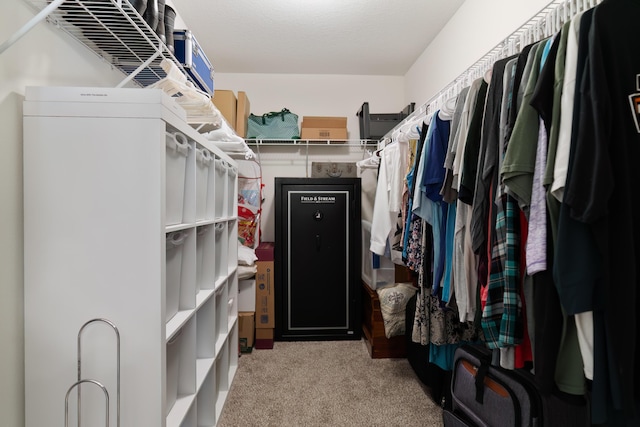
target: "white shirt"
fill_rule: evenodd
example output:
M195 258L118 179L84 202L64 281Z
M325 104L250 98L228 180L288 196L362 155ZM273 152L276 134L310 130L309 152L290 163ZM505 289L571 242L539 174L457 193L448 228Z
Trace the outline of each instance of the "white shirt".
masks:
M551 193L558 201L562 202L564 189L566 181L570 150L573 119L573 108L575 93L577 66L578 44L578 38L581 18L583 13L575 15L570 24L566 50L564 83L561 98L561 109L555 161L554 166L554 178L550 189Z
M395 224L402 205L402 197L403 181L405 177L408 165L408 142L398 141L385 147L381 153L381 159L375 198L371 230L370 251L376 254L384 255L389 234L394 231Z

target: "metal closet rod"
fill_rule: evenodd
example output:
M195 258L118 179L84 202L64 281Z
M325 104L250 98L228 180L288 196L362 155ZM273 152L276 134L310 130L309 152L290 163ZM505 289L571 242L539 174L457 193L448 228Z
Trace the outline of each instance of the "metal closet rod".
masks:
M473 81L485 75L493 66L496 61L520 52L525 46L557 33L561 28L563 24L571 19L577 14L593 7L602 2L602 0L553 0L531 18L473 64L457 77L389 131L382 139L389 138L404 125L419 118L428 117L441 108L445 101L456 96Z

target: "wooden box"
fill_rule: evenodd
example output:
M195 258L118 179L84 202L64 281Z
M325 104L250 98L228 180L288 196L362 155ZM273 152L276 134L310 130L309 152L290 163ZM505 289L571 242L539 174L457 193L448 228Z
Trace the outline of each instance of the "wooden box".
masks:
M401 358L406 357L406 336L395 336L389 339L385 335L383 320L378 297L377 292L373 290L366 284L362 282L363 321L362 329L366 344L371 358Z

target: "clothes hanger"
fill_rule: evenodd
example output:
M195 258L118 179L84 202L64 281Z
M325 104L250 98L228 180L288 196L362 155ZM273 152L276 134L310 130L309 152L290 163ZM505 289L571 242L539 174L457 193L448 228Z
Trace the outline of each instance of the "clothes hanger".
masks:
M418 124L422 122L422 117L417 117L408 122L406 132L410 140L411 139L418 139L419 137L419 129Z
M442 120L451 120L453 116L455 109L457 98L457 94L456 96L452 96L445 101L443 105L439 111L438 117Z
M489 84L491 80L492 74L492 68L488 68L485 72L483 76L484 79L487 84Z

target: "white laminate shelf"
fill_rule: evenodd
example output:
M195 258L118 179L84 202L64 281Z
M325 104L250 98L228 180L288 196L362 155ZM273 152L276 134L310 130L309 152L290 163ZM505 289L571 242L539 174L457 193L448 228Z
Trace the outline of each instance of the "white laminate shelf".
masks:
M53 0L23 0L38 14L17 33L0 47L0 53L9 47L41 20L45 19L70 35L127 76L119 85L121 87L132 80L141 87L145 87L167 76L160 64L165 59L175 64L189 78L182 65L175 57L131 4L125 0L57 0L58 6L52 5Z

